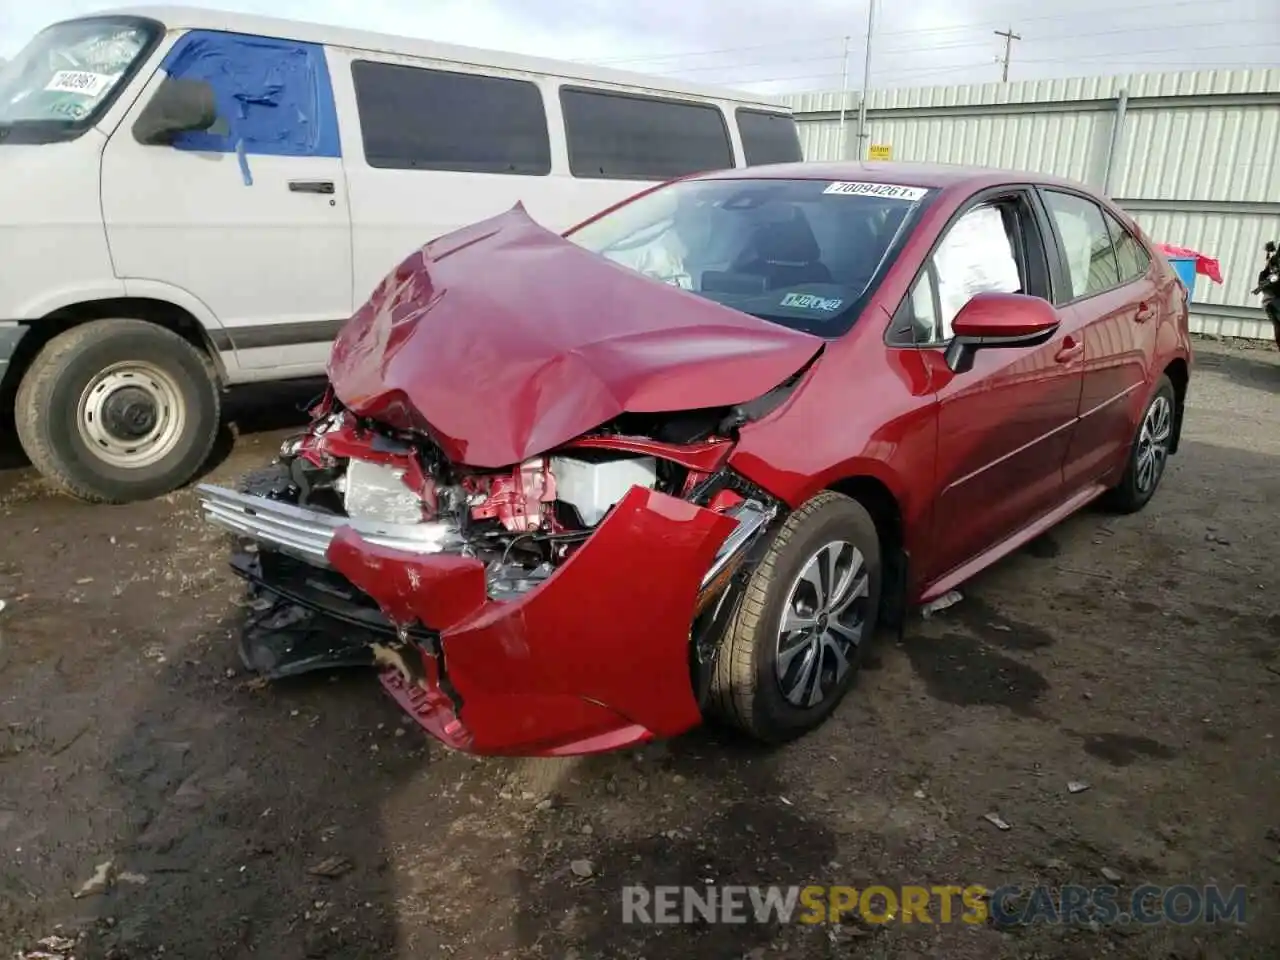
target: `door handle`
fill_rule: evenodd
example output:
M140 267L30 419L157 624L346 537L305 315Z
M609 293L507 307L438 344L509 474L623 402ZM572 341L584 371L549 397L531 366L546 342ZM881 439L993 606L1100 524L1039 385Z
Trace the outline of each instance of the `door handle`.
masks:
M1153 318L1155 314L1154 310L1146 301L1139 304L1135 318L1136 322L1142 323Z
M1055 361L1062 364L1067 364L1081 358L1085 352L1085 346L1083 342L1077 342L1068 337L1063 346L1055 355Z
M288 185L291 192L308 193L331 195L335 193L335 183L331 181L303 180L291 180Z

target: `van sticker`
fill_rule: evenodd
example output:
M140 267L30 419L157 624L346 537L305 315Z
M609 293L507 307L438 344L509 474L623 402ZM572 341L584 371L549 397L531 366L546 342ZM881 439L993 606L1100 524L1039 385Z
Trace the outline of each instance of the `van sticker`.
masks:
M859 182L832 182L824 190L824 194L834 194L858 196L869 196L908 200L913 203L921 200L929 191L925 188L881 183Z
M44 89L48 92L56 92L77 94L96 99L116 81L116 76L76 70L63 70L55 73Z
M803 294L789 293L783 296L780 306L827 312L834 312L839 309L844 300L836 298L826 298L810 294Z

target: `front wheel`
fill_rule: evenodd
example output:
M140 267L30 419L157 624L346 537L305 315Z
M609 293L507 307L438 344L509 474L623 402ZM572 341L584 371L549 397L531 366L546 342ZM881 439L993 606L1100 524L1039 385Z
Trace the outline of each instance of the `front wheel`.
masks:
M220 397L212 366L204 355L176 333L134 318L93 321L62 333L49 342L36 357L19 386L15 404L16 429L24 451L39 472L62 491L84 501L120 503L151 499L190 481L211 451L220 417Z
M1120 484L1108 491L1104 505L1117 513L1133 513L1142 509L1152 498L1164 474L1168 459L1176 416L1176 394L1168 376L1162 375L1157 383L1156 389L1144 411L1130 449L1129 457Z
M863 654L875 630L880 597L881 573L880 545L875 524L864 507L848 497L829 491L820 493L787 517L749 581L720 645L711 681L711 713L763 742L780 743L802 736L824 722L851 687Z

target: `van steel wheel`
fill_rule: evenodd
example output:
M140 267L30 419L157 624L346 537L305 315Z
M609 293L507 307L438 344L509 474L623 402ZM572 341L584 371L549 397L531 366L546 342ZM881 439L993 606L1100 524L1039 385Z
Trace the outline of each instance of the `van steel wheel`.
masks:
M1177 413L1175 391L1168 377L1162 375L1141 417L1121 482L1107 493L1105 504L1119 513L1131 513L1142 509L1149 501L1157 489L1166 469Z
M36 468L63 491L82 500L119 503L147 499L167 492L189 481L210 453L219 422L220 398L214 372L208 359L182 337L154 324L132 319L109 319L89 323L58 335L37 355L20 384L15 405L15 417L22 446Z
M721 642L711 685L711 712L763 742L784 742L806 733L824 722L853 684L862 656L875 631L880 598L881 560L879 539L873 520L861 504L836 492L822 492L786 518L748 583Z

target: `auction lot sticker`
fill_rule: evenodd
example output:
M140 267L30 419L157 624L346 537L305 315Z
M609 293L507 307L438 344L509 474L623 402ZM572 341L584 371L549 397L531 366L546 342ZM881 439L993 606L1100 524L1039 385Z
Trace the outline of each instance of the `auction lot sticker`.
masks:
M63 70L56 73L45 87L45 91L77 94L96 98L109 88L116 78L110 75L84 71Z
M858 182L832 182L825 188L824 193L857 196L870 196L906 200L912 202L920 201L929 191L924 188L882 183Z

